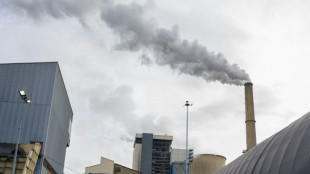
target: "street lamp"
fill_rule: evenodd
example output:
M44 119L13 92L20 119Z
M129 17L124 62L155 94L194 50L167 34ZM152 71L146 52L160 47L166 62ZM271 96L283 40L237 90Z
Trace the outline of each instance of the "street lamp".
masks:
M19 92L19 93L23 101L24 101L22 105L22 109L20 121L19 120L18 135L17 142L15 148L14 159L13 161L12 172L10 173L15 174L16 161L17 157L18 147L20 139L20 135L22 122L23 118L24 105L26 102L26 104L31 102L31 100L27 98L26 92L22 90L20 91Z
M188 168L189 166L188 167L189 162L188 155L189 157L188 150L188 107L193 105L188 103L190 102L186 101L185 106L187 107L187 111L186 124L186 153L185 168L185 174L188 174Z
M26 92L22 90L23 91L19 91L20 96L21 96L25 103L30 103L31 101L31 100L27 98Z

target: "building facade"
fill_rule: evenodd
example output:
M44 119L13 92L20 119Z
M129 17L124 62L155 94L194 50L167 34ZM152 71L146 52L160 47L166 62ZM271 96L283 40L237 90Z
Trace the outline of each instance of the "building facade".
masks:
M133 161L133 169L141 172L141 174L169 174L170 170L170 153L171 145L173 138L172 136L162 135L155 135L147 133L144 133L140 134L136 134L134 146Z
M16 162L16 167L15 174L30 174L34 173L34 172L38 157L40 153L41 148L41 144L37 143L35 144L19 144ZM5 143L1 143L0 146L0 173L3 174L11 174L12 172L12 164L14 156L15 155L11 153L16 150L15 149L15 144Z
M23 118L19 144L29 144L40 143L42 148L37 161L34 173L38 174L41 173L63 173L66 149L70 144L71 125L73 117L73 113L59 66L57 62L46 62L42 63L24 63L0 64L0 143L17 143L19 121ZM17 91L25 90L28 98L32 100L30 104L25 104Z
M100 164L94 165L95 166L90 166L85 168L85 174L140 174L140 172L136 171L121 165L114 163L114 161L103 157L101 157L101 161Z

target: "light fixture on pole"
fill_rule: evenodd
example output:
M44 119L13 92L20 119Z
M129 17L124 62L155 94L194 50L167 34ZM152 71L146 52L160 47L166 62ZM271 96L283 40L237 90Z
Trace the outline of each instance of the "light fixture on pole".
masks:
M22 123L23 117L24 106L25 102L26 104L31 102L31 100L27 98L26 92L22 90L20 91L19 92L19 93L23 101L22 108L21 117L19 123L18 131L18 135L16 144L15 149L13 162L12 171L12 172L10 173L15 174L16 163L18 148L19 143L20 139L20 135Z
M188 149L188 107L193 105L188 103L190 102L186 101L185 105L187 108L187 112L186 117L187 115L186 120L186 153L185 168L185 174L188 174L188 170L189 166L187 165L189 165L189 161L188 156L189 158Z
M23 91L19 91L20 96L21 96L25 103L30 103L31 101L31 100L27 98L26 92L22 90Z

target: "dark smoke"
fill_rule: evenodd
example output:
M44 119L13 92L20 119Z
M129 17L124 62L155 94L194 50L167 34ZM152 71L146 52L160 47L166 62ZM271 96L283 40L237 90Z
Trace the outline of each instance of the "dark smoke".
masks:
M154 62L159 65L168 65L171 69L193 76L201 77L207 81L218 81L225 84L243 85L245 81L249 81L249 75L236 64L229 64L225 57L220 53L216 54L207 50L205 46L201 45L197 40L193 41L184 40L180 38L177 24L170 29L157 27L156 23L151 20L145 18L145 7L136 3L126 4L114 4L110 1L91 0L87 1L57 0L29 0L25 1L21 0L5 0L0 2L0 5L5 8L24 13L35 19L39 19L43 16L49 16L54 18L73 17L77 18L84 26L87 24L84 17L94 11L100 11L102 20L107 24L120 39L120 41L115 48L119 50L138 51L142 51L141 60L142 64L150 65ZM145 53L151 53L151 57Z

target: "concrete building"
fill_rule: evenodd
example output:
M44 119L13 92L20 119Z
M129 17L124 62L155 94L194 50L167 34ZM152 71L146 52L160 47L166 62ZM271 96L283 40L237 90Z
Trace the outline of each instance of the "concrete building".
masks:
M114 163L114 161L103 157L101 157L101 161L100 164L92 166L86 167L85 170L85 174L140 174L140 172L136 171L121 165Z
M142 133L144 134L136 134L134 145L133 162L133 169L141 172L141 174L169 174L170 166L170 149L173 138L172 136L162 135L155 135L147 133Z
M41 148L41 144L37 143L38 144L20 144L18 149L16 168L15 173L18 174L33 174ZM1 143L0 146L0 173L7 174L11 174L12 170L13 158L14 154L11 152L15 150L15 144Z
M10 143L14 144L17 142L19 122L23 116L21 129L20 144L28 144L39 143L43 146L39 155L34 172L37 174L42 173L46 174L53 173L63 173L66 149L70 144L70 137L73 114L63 79L57 62L48 62L44 63L24 63L0 64L0 143ZM26 91L27 95L31 100L31 103L25 105L18 92L22 90Z

